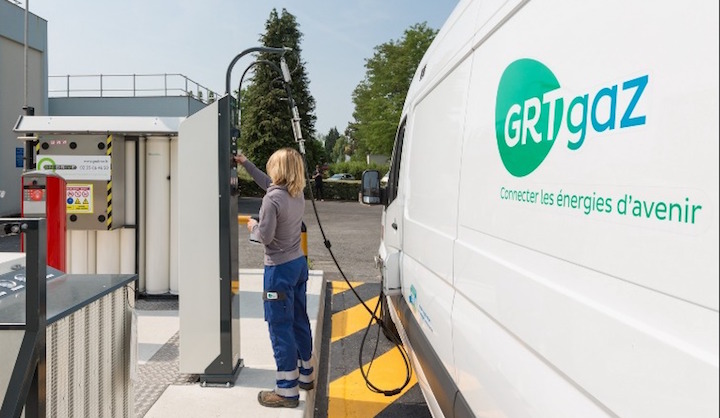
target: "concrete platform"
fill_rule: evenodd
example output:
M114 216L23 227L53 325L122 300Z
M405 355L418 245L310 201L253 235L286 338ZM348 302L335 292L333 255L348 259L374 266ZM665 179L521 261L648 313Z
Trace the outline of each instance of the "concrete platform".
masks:
M262 296L262 269L240 269L241 347L240 355L245 364L233 388L204 387L190 381L190 376L180 375L177 370L177 344L179 329L178 311L169 304L163 309L142 309L147 304L139 304L137 325L138 335L137 358L138 367L135 379L136 416L151 418L212 417L236 417L240 416L301 418L314 416L315 390L308 392L300 390L300 405L296 409L263 407L257 401L258 391L274 388L275 366L266 323L263 319ZM314 341L314 361L317 374L321 338L325 285L322 271L311 270L307 288L308 309Z

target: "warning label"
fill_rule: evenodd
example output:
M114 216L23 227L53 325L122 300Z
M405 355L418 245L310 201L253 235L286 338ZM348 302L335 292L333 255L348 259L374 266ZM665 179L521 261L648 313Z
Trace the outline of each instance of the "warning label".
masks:
M67 184L66 189L66 207L67 213L82 214L93 213L93 184Z

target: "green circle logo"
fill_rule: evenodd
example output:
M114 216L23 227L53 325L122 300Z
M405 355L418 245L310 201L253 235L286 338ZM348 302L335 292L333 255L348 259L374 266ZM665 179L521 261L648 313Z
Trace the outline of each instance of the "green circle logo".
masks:
M561 125L563 112L563 101L559 94L560 84L552 72L543 64L535 60L525 58L514 61L504 71L499 83L496 101L496 138L501 159L508 172L516 177L526 176L539 167L548 154L554 143Z
M55 168L56 164L54 160L48 157L43 157L37 162L36 166L39 170L50 171L55 171Z

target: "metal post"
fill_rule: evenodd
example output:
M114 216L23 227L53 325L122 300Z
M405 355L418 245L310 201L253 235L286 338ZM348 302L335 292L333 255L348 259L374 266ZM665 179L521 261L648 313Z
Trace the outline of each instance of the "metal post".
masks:
M30 171L36 168L35 159L35 146L38 144L38 140L25 140L25 147L24 151L25 153L24 160L25 164L24 171ZM25 105L23 108L26 116L34 116L34 107ZM34 133L29 133L25 136L30 137L34 136Z
M133 74L133 97L137 96L136 95L136 74Z
M66 97L70 97L70 76L69 74L65 77L67 77L66 86Z
M28 27L29 5L29 0L26 0L25 4L24 27L24 106L28 106L28 44L29 40L28 35Z
M301 221L301 248L307 262L308 256L308 248L307 229L305 223Z
M0 411L0 417L20 418L24 407L26 418L45 418L46 414L46 317L47 285L46 276L47 272L46 259L46 221L43 217L36 219L16 219L18 230L25 234L26 252L26 316L25 333Z
M28 105L28 45L29 41L28 32L29 22L28 24L29 16L29 0L26 0L25 4L24 27L24 102L23 109L26 115L30 116L34 115L34 108ZM25 141L25 170L31 170L35 168L34 148L38 141ZM27 136L33 136L33 134L27 134Z
M46 248L47 244L46 233L46 220L42 218L32 223L28 223L30 227L26 233L26 241L27 245L26 256L27 289L26 294L26 329L30 332L37 333L35 347L37 365L33 377L26 403L26 417L45 417L46 369L46 321L47 281Z
M103 75L101 74L99 75L100 79L100 97L103 97Z

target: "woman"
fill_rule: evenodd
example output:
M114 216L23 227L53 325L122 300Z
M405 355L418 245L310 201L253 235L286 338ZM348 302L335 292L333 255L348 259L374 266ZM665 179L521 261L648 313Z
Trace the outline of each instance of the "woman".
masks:
M299 389L311 390L314 386L314 369L311 363L312 351L312 339L309 319L306 310L306 286L308 278L307 262L301 247L301 227L305 204L303 190L305 186L304 164L300 153L290 148L283 148L272 154L266 165L267 176L242 154L234 157L235 162L242 164L258 185L266 191L259 213L259 221L250 219L247 225L248 230L256 235L265 248L263 297L265 321L267 321L277 369L275 390L258 393L259 404L268 407L297 407L299 403Z

